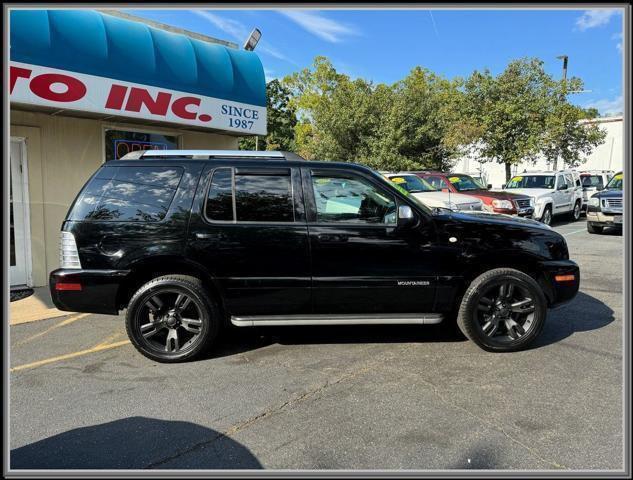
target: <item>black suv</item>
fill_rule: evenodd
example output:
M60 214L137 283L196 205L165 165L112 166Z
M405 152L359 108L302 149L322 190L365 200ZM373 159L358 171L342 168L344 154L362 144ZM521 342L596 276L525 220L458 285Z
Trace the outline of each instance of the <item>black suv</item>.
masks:
M455 321L463 333L482 348L492 351L515 351L528 345L543 329L547 308L572 299L579 289L579 268L569 257L565 239L549 227L532 220L487 213L458 213L443 209L430 209L372 170L355 164L307 161L282 152L206 151L146 151L105 163L87 183L71 207L61 231L61 268L50 274L50 290L55 304L60 310L114 314L127 307L126 326L131 342L142 354L156 361L173 362L193 358L214 342L222 326L370 324L432 324Z

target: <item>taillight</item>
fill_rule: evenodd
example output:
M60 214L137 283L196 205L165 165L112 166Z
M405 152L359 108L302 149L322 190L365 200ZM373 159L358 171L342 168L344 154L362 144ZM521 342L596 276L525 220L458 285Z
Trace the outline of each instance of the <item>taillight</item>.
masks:
M81 265L76 244L75 239L72 233L64 231L60 232L60 267L64 269L81 269Z

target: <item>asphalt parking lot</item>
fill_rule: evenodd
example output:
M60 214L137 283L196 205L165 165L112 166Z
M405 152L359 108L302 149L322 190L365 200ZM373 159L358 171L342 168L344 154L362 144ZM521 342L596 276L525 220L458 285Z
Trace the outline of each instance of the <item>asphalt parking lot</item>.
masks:
M551 312L543 334L530 351L492 355L433 326L344 327L241 330L226 338L223 346L201 361L166 366L145 359L128 343L122 316L76 315L11 326L10 438L11 468L308 469L622 469L623 238L618 231L589 236L583 220L553 225L567 239L571 256L581 267L581 292L571 304Z

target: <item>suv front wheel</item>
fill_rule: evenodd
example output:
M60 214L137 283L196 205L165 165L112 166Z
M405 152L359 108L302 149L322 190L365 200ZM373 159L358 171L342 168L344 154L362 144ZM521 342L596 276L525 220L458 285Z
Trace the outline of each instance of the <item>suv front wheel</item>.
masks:
M218 308L207 293L199 278L183 275L165 275L154 279L140 287L129 302L126 317L126 327L129 338L136 349L146 357L159 362L172 363L193 359L203 353L216 337L219 329L220 319Z
M518 270L507 268L498 268L483 273L474 280L464 294L456 322L463 334L486 351L505 352L521 350L531 343L539 334L543 327L546 315L546 299L539 285L532 277Z

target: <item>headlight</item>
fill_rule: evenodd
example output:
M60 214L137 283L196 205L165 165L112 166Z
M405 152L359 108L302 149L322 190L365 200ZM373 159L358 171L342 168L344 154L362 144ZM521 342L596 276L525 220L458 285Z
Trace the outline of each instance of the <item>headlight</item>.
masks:
M535 203L535 199L534 197L530 197L530 206L533 207L534 207L536 202Z
M496 200L496 199L492 201L492 203L493 207L501 209L506 209L510 210L513 209L513 205L511 201L507 200Z
M594 207L598 207L600 204L600 199L595 197L592 197L589 202L590 205Z

